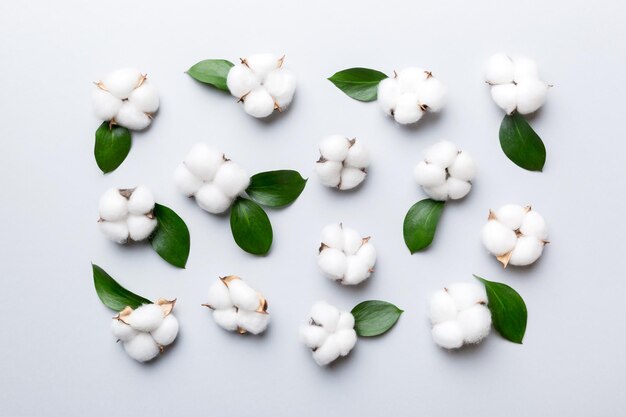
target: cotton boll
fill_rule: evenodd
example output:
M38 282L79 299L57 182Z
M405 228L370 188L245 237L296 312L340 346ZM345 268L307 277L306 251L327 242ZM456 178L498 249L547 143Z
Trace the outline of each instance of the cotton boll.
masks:
M491 327L491 314L489 309L483 305L478 304L459 312L457 319L458 324L462 330L463 338L465 343L478 343L484 339L489 334Z
M370 270L375 265L376 259L377 254L373 244L367 242L362 244L361 248L357 251L356 255Z
M184 164L180 164L176 169L174 173L174 181L177 188L187 196L191 196L195 194L203 184L202 180L191 173L188 168Z
M354 188L361 184L365 180L366 174L363 170L349 167L345 167L341 172L340 182L338 186L340 190L349 190Z
M497 220L512 230L516 230L520 228L527 211L527 209L521 206L513 204L508 204L501 207L495 212L495 216Z
M336 340L339 348L339 352L341 356L346 356L354 347L356 343L357 339L357 335L354 329L341 329L336 332L333 336Z
M545 103L548 89L548 86L542 81L531 78L522 78L517 85L517 109L520 114L529 114L536 111Z
M432 294L430 298L429 309L429 317L432 324L436 324L451 320L455 320L457 316L457 308L454 300L447 291L442 289Z
M99 214L102 219L109 221L115 221L124 219L128 212L128 200L120 194L119 190L115 188L111 188L102 195L99 201Z
M178 321L174 315L170 314L171 315L166 316L161 324L157 329L152 331L151 334L155 342L162 346L166 346L171 344L176 339L179 329L179 325Z
M124 348L127 354L132 358L140 362L146 362L156 357L160 352L159 347L150 334L146 333L138 333L134 338L127 342L124 342Z
M513 84L503 84L501 85L495 85L491 87L491 96L495 103L508 114L510 114L516 109L517 105L517 85Z
M246 171L238 165L231 161L227 161L220 166L214 179L214 184L218 186L222 192L230 198L234 198L240 194L243 193L250 183L250 178Z
M278 59L275 54L263 53L261 54L254 54L246 57L245 61L247 65L255 74L260 81L264 80L268 75L272 71L278 68Z
M394 119L401 124L410 124L415 123L420 120L423 114L423 110L419 106L417 94L412 93L400 94L394 113Z
M533 78L537 79L539 76L538 67L535 61L529 58L524 57L520 56L516 56L512 58L514 65L514 70L513 79L517 82L524 78Z
M321 242L327 246L331 248L339 249L341 250L343 246L343 229L341 224L329 224L322 229L321 236Z
M300 327L299 333L300 341L310 348L314 349L320 347L326 340L328 334L324 328L319 326L311 325L306 325Z
M457 147L453 143L444 140L436 143L428 148L425 152L425 160L429 163L445 168L451 166L456 159L458 155L459 151Z
M92 100L95 114L98 119L108 121L113 119L121 107L123 102L119 99L108 92L96 87L95 87L92 94Z
M544 244L541 240L531 236L520 236L511 254L509 264L517 266L526 266L535 262L541 255L543 250Z
M342 281L342 284L347 285L356 285L362 282L366 279L371 275L369 268L359 257L351 256L347 258L347 266L345 274Z
M343 166L341 162L331 161L324 162L316 162L315 169L317 174L322 184L329 187L337 187L341 180L341 173Z
M356 253L363 244L363 240L360 234L356 230L347 227L343 227L343 241L342 248L344 252L348 255L352 255Z
M244 110L253 117L260 118L268 117L274 111L275 105L273 98L264 88L256 88L247 95L244 100Z
M158 223L156 219L147 217L146 215L136 215L130 214L126 221L130 238L134 241L140 241L148 238L156 228Z
M151 332L160 326L164 319L164 314L162 308L156 304L144 304L135 309L128 317L127 322L134 329L143 332Z
M422 69L417 67L410 67L399 71L396 78L397 79L400 93L416 93L426 79L428 74Z
M281 108L285 108L292 102L296 87L296 80L294 74L290 71L284 68L279 68L270 72L266 78L263 84L266 89L269 93L276 101Z
M227 77L227 86L231 94L239 99L244 96L259 85L257 78L250 68L242 64L239 64L232 67L229 71Z
M153 194L150 189L144 186L139 186L134 189L128 201L128 212L132 214L144 214L148 213L153 210L155 204L155 200Z
M355 141L349 150L345 159L345 164L351 167L359 168L360 169L364 169L368 167L370 163L370 158L369 153L365 147L359 142Z
M221 279L217 279L209 288L207 300L206 304L214 309L218 310L230 308L233 304L230 298L230 294L228 288Z
M319 144L319 150L321 155L325 160L330 161L343 162L346 158L348 154L350 147L350 142L345 136L341 135L332 135L323 139Z
M426 106L431 111L436 112L440 111L444 107L446 95L446 89L439 79L433 77L429 77L419 86L419 102L422 106Z
M132 104L141 111L147 113L153 113L158 110L160 102L157 90L156 89L153 84L146 80L137 88L131 93L128 99L131 104Z
M196 192L195 197L196 201L199 206L210 213L217 214L222 213L228 209L232 203L232 199L225 195L215 183L206 183Z
M232 307L227 309L213 310L213 317L215 321L218 325L226 330L231 331L237 330L238 324L238 315L236 307Z
M400 91L398 81L394 78L387 78L380 81L378 87L377 96L377 100L382 109L389 115L391 115L391 113L396 106L399 97Z
M111 324L111 330L115 338L120 341L125 342L129 341L136 336L138 332L131 327L120 320L113 318Z
M499 53L492 56L487 62L485 70L485 81L491 84L501 84L512 83L514 76L514 65L511 59L507 55Z
M242 309L254 311L260 307L260 298L257 292L240 279L229 280L227 285L230 293L230 298L234 305Z
M457 321L447 321L434 325L431 332L434 342L438 345L446 349L453 349L460 348L463 344L463 333L461 328Z
M445 169L437 165L421 161L415 166L414 171L414 175L417 183L422 186L427 187L432 187L444 184L446 180L446 173Z
M337 329L353 329L355 325L355 321L354 317L351 313L347 312L341 312L339 318L337 325Z
M533 210L529 210L525 215L521 224L520 229L521 233L524 235L536 237L538 239L543 240L547 239L548 235L548 230L547 225L544 219L540 214Z
M449 177L447 181L448 193L448 197L453 200L460 199L464 197L468 194L471 189L471 183L458 179L454 177Z
M259 334L266 330L270 320L270 315L266 313L262 313L254 311L239 310L238 315L238 326L255 335Z
M130 102L126 100L122 105L115 118L117 124L132 130L141 130L146 128L151 123L151 119L147 114L143 112Z
M108 91L114 96L120 99L127 99L131 93L138 85L142 77L141 72L135 69L129 68L124 69L116 70L105 77L102 81L102 83L106 89Z
M486 304L488 301L486 291L483 285L475 283L468 283L462 282L460 283L455 283L447 286L446 289L448 293L454 301L458 310L460 311L477 304Z
M319 254L317 260L318 265L323 272L330 278L336 280L342 279L345 274L347 267L347 259L345 255L341 250L330 248L324 248Z
M330 334L322 346L316 349L313 353L313 357L318 365L323 366L327 365L337 359L340 355L340 348L339 343L335 334Z
M118 221L105 221L99 222L100 229L109 239L118 243L126 243L128 239L129 235L129 229L126 220L120 220Z
M481 238L484 245L489 252L497 256L503 255L511 251L515 247L517 240L515 232L500 222L495 220L490 220L484 226L481 233Z
M453 163L448 167L448 171L451 176L460 180L471 181L474 177L476 173L476 164L474 160L467 152L461 151L457 155Z
M326 302L322 301L315 303L311 310L310 316L315 323L324 327L326 331L330 332L334 332L336 330L340 314L339 310L335 307Z
M423 187L424 192L431 198L438 201L446 201L448 198L448 182L446 181L445 183L434 187Z
M208 182L213 180L218 170L224 162L224 157L223 153L203 143L198 143L192 147L184 161L185 165L192 174L204 181Z

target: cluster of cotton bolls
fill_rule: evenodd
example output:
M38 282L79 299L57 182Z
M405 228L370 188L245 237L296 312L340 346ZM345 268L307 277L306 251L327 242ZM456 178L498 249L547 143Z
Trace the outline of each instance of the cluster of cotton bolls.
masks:
M159 109L159 97L156 89L153 84L149 82L146 75L135 69L126 68L112 72L99 82L95 83L96 87L93 92L92 99L96 117L133 130L141 130L150 125L153 114Z
M435 343L443 348L450 349L459 348L465 344L475 344L480 342L489 334L491 327L491 312L487 306L488 300L484 286L473 283L455 283L432 294L429 307L429 316L432 326L432 336Z
M471 189L472 184L471 181L474 177L476 172L476 165L473 159L467 152L459 150L454 144L448 141L440 141L427 149L425 153L425 160L417 164L414 170L415 178L418 184L422 186L427 195L435 200L444 201L451 199L460 199L466 196Z
M250 183L250 178L246 171L238 165L225 157L223 153L203 143L199 143L193 146L183 163L179 165L174 174L175 182L180 191L189 197L194 197L198 205L203 209L211 213L221 213L227 210L238 196L243 193Z
M251 55L240 60L241 62L230 69L227 76L227 86L231 94L244 103L244 110L253 117L260 118L268 117L275 110L281 111L285 110L292 100L295 92L296 80L292 72L283 67L284 57L264 53Z
M351 313L338 310L337 308L323 301L315 304L311 309L309 323L300 327L300 338L303 343L313 351L313 357L317 364L321 366L327 365L341 356L346 356L352 350L356 343L357 339L357 335L354 329L355 321L354 317Z
M175 302L161 299L154 304L144 304L135 309L127 307L123 310L112 320L111 329L115 338L123 343L124 349L130 357L140 362L145 362L154 358L163 351L164 347L173 343L177 336L179 328L178 321L172 313Z
M323 185L330 187L335 187L340 190L348 190L356 187L363 182L366 176L366 170L370 163L370 158L367 149L359 142L354 139L350 139L342 135L332 135L322 140L319 145L320 158L316 163L315 169Z
M410 67L394 73L394 77L386 78L379 83L377 100L385 113L391 116L400 124L410 124L418 122L426 111L438 112L442 109L445 103L446 89L439 79L433 76L432 72L415 67Z
M219 278L209 289L207 303L203 305L213 310L212 314L214 319L219 326L229 331L237 331L241 334L250 333L257 335L266 330L270 320L270 316L267 310L268 305L264 297L259 293L253 289L237 276L228 276L223 278Z
M140 241L148 238L157 226L157 221L154 217L153 212L155 201L152 193L146 186L139 186L133 189L110 189L101 196L99 203L99 223L101 231L110 239L119 243L125 243L130 240L135 241Z
M532 113L539 109L545 102L549 85L540 79L537 64L531 59L524 57L510 57L504 54L496 54L491 57L486 65L485 78L486 82L491 85L491 95L496 104L508 114L516 111L521 114L527 114Z
M368 236L363 238L356 230L346 227L340 223L327 225L322 231L321 238L321 244L317 261L320 268L325 274L329 278L345 285L356 285L367 279L372 274L376 259L376 251Z
M529 206L525 207L513 204L508 204L495 211L490 211L488 221L482 229L482 242L489 252L494 255L506 267L507 265L524 266L532 264L541 256L548 237L548 227L543 217Z

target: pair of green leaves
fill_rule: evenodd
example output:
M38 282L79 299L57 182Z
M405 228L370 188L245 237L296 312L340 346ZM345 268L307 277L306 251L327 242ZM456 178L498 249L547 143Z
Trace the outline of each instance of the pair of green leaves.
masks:
M393 304L384 301L376 300L369 300L360 303L352 309L351 313L355 319L355 330L357 335L365 337L376 336L383 334L393 327L398 320L403 311Z
M198 81L207 84L224 91L229 91L227 85L227 74L234 65L232 62L220 59L207 59L199 62L192 66L186 73Z
M428 247L432 242L434 238L438 222L445 206L445 202L429 199L425 199L416 203L410 208L405 217L403 227L403 234L405 243L412 254Z
M154 216L157 221L157 227L149 239L152 247L164 260L173 265L180 268L184 268L188 259L190 250L190 233L184 221L171 209L160 204L155 204L153 211Z
M376 70L358 67L340 71L328 78L333 84L350 97L357 100L367 102L373 101L377 99L378 84L384 79L389 77L385 74Z
M287 170L280 170L259 173L251 177L250 184L246 190L247 195L252 199L238 197L231 208L230 215L231 230L235 241L240 248L249 253L257 255L263 255L269 252L273 239L272 227L268 217L261 205L274 208L286 206L296 200L302 192L306 184L306 180L297 171Z
M123 287L98 265L92 264L93 277L95 289L100 300L105 306L117 312L121 311L128 306L134 309L144 304L150 304L152 301L131 292Z
M116 125L112 125L107 120L100 125L95 134L95 140L94 155L98 166L105 174L113 171L120 166L127 156L131 147L131 133L127 128Z
M506 156L517 165L527 170L534 171L542 171L546 158L546 151L545 146L541 139L528 123L523 116L518 113L514 113L511 115L506 115L501 123L499 133L500 145Z

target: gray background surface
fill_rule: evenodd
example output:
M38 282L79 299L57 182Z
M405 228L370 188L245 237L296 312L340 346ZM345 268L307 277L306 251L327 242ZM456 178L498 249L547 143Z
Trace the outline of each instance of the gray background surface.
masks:
M101 2L38 0L0 3L0 94L1 276L0 401L3 416L139 416L285 416L620 415L625 408L624 266L624 133L625 3L621 1L434 1L198 2L111 1ZM276 239L269 257L248 256L233 244L227 217L209 215L175 191L171 172L198 140L216 145L251 172L283 168L297 169L311 179L300 199L288 209L270 211ZM435 347L425 315L428 293L451 282L472 279L472 272L512 285L526 300L530 319L524 345L508 343L494 333L480 346L451 353ZM498 147L497 132L502 115L482 81L482 64L493 52L524 53L538 60L543 78L555 85L543 110L530 120L547 145L548 157L544 173L528 173L509 162ZM150 130L135 134L130 156L116 172L103 177L92 158L93 134L99 122L93 117L90 100L91 82L124 65L145 70L159 89L163 104ZM147 245L119 246L103 238L96 226L98 197L110 186L150 185L159 201L175 209L187 221L193 240L187 270L178 270L163 262ZM295 101L289 112L268 122L251 119L230 97L192 81L183 71L202 58L236 58L259 51L286 53L286 63L300 79ZM476 156L480 171L468 199L447 206L434 244L426 252L410 256L402 240L402 221L407 208L424 196L413 180L412 169L427 146L446 137ZM129 359L108 331L111 312L101 305L93 289L90 264L97 262L127 287L149 298L179 297L176 313L183 327L176 345L155 362L144 366ZM387 71L412 65L428 67L449 86L449 104L439 116L424 118L415 129L397 126L375 105L352 101L325 79L336 71L357 65ZM395 328L383 337L360 341L349 357L329 368L319 368L296 336L312 303L322 298L348 310L361 300L386 299L407 310ZM488 210L509 202L530 203L550 222L552 244L532 268L503 270L482 246L478 236ZM274 323L263 337L242 337L220 330L201 306L210 281L223 274L239 274L268 298ZM363 286L345 289L322 277L314 261L321 227L339 220L371 236L379 252L376 274ZM363 188L342 195L320 185L313 172L319 139L335 132L358 137L371 151L374 160Z

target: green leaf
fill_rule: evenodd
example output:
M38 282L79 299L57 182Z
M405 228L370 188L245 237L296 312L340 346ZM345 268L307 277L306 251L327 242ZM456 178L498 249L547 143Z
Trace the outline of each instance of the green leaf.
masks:
M403 227L404 240L408 248L412 254L428 247L433 241L437 225L444 207L444 202L430 199L424 199L413 205L408 211L405 217Z
M164 260L173 265L180 268L184 268L188 258L190 250L190 236L189 231L185 223L174 211L167 207L156 203L153 212L158 224L157 228L150 238L150 241L153 248Z
M221 90L228 91L229 92L226 81L229 69L235 65L229 61L218 59L207 59L199 62L192 66L187 72L190 76L198 81L211 85Z
M95 134L95 141L94 154L98 166L104 173L108 173L120 166L127 156L131 147L131 135L129 130L123 127L115 125L110 126L110 122L106 121L100 125Z
M546 158L546 150L544 144L540 138L524 118L524 117L517 113L510 115L505 115L500 127L499 134L500 142L502 149L508 158L517 165L527 170L534 171L542 171Z
M257 255L263 255L267 253L271 246L273 238L272 226L266 213L258 204L250 200L238 197L231 208L230 217L231 230L236 243L240 248L249 253Z
M396 323L403 311L394 305L385 301L373 300L369 300L360 303L353 308L351 312L355 319L355 329L358 336L378 336L388 331Z
M127 305L134 309L143 304L151 304L151 301L144 298L125 289L100 267L98 265L92 264L94 284L97 294L103 304L107 307L117 312L123 310Z
M527 324L527 311L525 303L521 296L513 289L506 284L489 281L476 275L473 275L485 285L488 298L488 308L491 310L493 326L504 338L515 343L522 343Z
M328 79L336 86L350 97L357 100L367 102L376 100L379 81L389 77L380 71L364 68L350 68L336 73Z
M251 177L250 184L245 192L254 200L263 205L273 207L279 207L287 205L291 203L297 199L305 187L307 180L302 177L297 171L289 170L272 171L259 173Z

